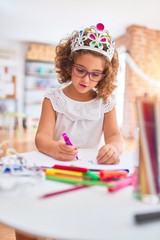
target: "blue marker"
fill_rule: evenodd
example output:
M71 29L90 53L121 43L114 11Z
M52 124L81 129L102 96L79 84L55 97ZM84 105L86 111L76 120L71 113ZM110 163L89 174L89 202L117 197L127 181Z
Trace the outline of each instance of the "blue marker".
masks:
M6 167L3 172L6 173L8 173L12 171L12 170L17 171L22 171L22 168L18 167L12 167L14 168L10 167Z

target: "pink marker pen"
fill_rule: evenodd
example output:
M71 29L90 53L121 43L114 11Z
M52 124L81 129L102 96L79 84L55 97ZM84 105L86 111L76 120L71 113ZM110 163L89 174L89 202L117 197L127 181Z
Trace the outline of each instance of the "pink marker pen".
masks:
M134 177L132 176L128 176L130 177L126 177L116 181L112 182L109 183L113 184L113 187L112 188L108 188L109 193L110 192L114 192L130 185L133 185L134 179Z
M67 145L71 145L72 146L73 145L68 136L66 133L62 133L62 136L64 140ZM78 160L78 156L76 156L77 161Z

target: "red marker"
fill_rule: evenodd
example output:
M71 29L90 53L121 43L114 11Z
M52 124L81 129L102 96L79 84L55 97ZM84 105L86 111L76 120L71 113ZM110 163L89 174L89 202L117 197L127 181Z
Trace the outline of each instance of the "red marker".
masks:
M128 173L127 171L111 170L107 170L109 171L105 170L101 170L99 173L100 178L103 180L111 180L115 178L120 178L125 177L129 174Z
M57 169L67 170L71 171L75 171L85 173L89 171L87 168L80 167L74 166L67 166L55 164L56 165L52 166L52 168Z

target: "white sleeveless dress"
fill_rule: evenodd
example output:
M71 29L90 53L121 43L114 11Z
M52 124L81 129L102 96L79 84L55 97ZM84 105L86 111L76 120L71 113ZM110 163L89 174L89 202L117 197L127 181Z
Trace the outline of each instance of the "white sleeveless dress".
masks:
M56 112L56 123L54 136L54 140L58 140L62 139L61 136L63 132L67 133L72 143L79 148L99 148L103 135L103 129L104 113L111 111L115 104L115 103L112 97L109 97L107 103L104 104L102 99L98 98L89 101L83 102L76 101L71 99L64 94L62 88L54 88L50 90L44 96L50 100L53 108Z

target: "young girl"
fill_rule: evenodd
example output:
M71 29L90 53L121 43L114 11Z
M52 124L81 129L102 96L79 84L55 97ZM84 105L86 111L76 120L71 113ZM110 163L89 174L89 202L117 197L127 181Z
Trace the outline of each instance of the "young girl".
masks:
M56 159L64 161L68 160L72 160L78 155L78 148L99 148L97 159L98 164L115 164L119 162L119 156L123 150L124 146L124 141L118 126L116 117L115 104L112 95L113 91L116 87L115 84L118 67L118 57L114 42L102 23L95 25L80 31L75 31L66 39L62 40L56 48L56 53L55 64L60 83L65 83L62 88L52 88L46 95L43 102L41 115L35 141L38 150ZM67 133L73 144L72 146L66 144L62 137L63 132ZM104 140L104 145L100 146L102 135Z

